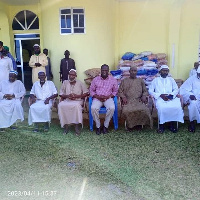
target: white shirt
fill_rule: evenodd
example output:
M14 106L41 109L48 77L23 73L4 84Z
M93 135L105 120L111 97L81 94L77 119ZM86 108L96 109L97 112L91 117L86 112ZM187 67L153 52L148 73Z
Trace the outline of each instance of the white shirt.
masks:
M37 99L45 101L47 98L55 94L57 94L57 90L53 82L51 81L45 81L45 82L41 88L41 86L40 81L36 81L33 85L32 90L31 88L30 94L31 94L35 95Z
M25 95L26 91L24 85L21 81L17 80L13 81L15 82L11 82L8 80L3 80L0 84L0 100L2 100L5 94L13 94L15 95L15 99L18 99Z

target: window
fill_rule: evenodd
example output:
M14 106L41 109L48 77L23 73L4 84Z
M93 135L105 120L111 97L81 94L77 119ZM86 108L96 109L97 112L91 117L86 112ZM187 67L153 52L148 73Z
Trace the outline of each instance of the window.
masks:
M35 29L39 29L39 20L36 14L32 12L27 10L22 10L24 11L21 11L14 17L12 25L13 30L26 30Z
M61 34L85 33L85 20L84 9L76 8L67 8L65 9L61 9L60 12L60 30Z

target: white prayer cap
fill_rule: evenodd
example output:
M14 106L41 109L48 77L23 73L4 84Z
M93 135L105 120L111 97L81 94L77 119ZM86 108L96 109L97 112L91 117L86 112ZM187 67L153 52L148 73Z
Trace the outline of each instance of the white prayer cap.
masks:
M69 74L72 70L73 71L77 74L76 70L75 69L71 69L69 72Z
M200 73L200 67L198 67L197 72L198 73Z
M33 48L34 47L41 47L37 44L34 44Z
M13 71L8 72L11 73L18 75L18 72L13 70Z
M44 73L45 75L47 74L43 71L39 71L38 74L39 76L39 73Z
M166 65L162 65L159 70L160 71L163 69L168 69L169 71L169 67Z

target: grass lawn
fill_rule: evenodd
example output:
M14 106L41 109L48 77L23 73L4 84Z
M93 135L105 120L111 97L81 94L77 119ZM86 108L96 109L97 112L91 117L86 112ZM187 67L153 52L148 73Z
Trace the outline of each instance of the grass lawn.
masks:
M0 200L41 200L45 199L52 200L200 200L200 126L197 126L197 131L193 134L187 132L187 124L181 125L177 134L174 134L168 131L161 135L156 133L156 131L145 128L141 131L136 131L133 133L128 133L124 131L124 127L120 124L120 129L116 131L112 130L109 134L97 136L94 132L90 132L86 124L80 137L76 137L71 130L67 135L63 135L58 121L53 121L48 133L32 133L32 127L27 126L27 122L20 124L18 129L14 131L10 129L0 135Z

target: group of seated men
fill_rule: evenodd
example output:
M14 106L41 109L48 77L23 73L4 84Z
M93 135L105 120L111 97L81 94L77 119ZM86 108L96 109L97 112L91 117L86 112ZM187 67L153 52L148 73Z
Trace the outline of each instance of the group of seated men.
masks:
M152 129L153 123L151 114L147 104L147 100L150 94L154 100L158 114L159 122L158 133L164 133L164 123L169 122L169 130L175 134L177 131L176 122L184 123L184 115L180 99L181 94L185 104L188 104L190 123L188 129L191 132L195 132L195 125L194 121L200 122L200 73L200 68L198 68L196 74L187 79L179 89L174 79L168 76L170 68L166 65L162 65L160 69L160 76L155 78L152 82L148 91L143 80L137 77L137 67L130 67L130 77L123 80L119 87L115 78L109 74L109 66L105 64L101 66L101 74L94 78L89 89L80 81L76 79L77 75L76 70L72 69L69 72L68 79L63 82L59 92L60 100L58 106L58 114L61 126L64 130L63 134L67 134L69 130L69 126L75 124L75 134L80 136L83 119L82 113L83 105L83 99L89 95L93 97L91 112L96 125L96 135L108 133L109 123L115 111L115 107L113 97L117 95L121 99L122 105L122 117L126 120L127 131L132 131L134 127L138 126L149 125ZM51 108L54 100L58 95L57 89L52 81L46 80L45 72L41 71L38 74L38 81L35 82L30 92L29 102L30 106L28 118L29 125L34 124L34 132L39 132L39 123L44 123L44 131L48 131L51 118ZM10 71L9 75L9 79L0 82L0 131L7 127L16 128L12 125L18 120L24 121L23 110L21 100L25 94L25 89L23 83L15 78L18 76L16 71ZM106 113L104 123L102 126L99 116L99 111L102 106L106 106Z

